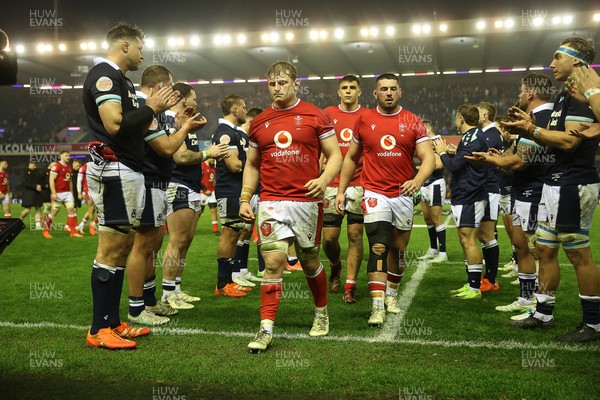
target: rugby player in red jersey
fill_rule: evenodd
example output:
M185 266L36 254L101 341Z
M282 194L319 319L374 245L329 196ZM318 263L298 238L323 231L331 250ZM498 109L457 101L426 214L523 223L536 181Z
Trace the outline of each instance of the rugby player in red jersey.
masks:
M363 255L363 217L361 203L364 189L360 186L360 178L362 170L362 160L361 158L345 194L345 213L347 220L348 252L346 262L346 281L344 287L344 301L349 304L356 302L355 296L356 280ZM358 99L361 94L360 82L355 75L346 75L339 80L338 96L340 97L340 104L336 106L330 106L324 110L332 120L342 157L346 155L353 137L353 129L357 118L369 110L358 104ZM330 262L331 272L329 279L331 293L338 293L340 284L340 275L342 267L339 239L344 215L338 214L334 206L335 198L338 192L339 176L336 176L328 186L324 198L323 249Z
M369 242L368 279L372 302L372 313L367 323L371 326L382 326L386 318L384 303L390 313L400 313L397 297L398 287L405 268L404 255L411 233L413 218L413 195L419 191L422 185L434 170L435 160L432 147L424 126L419 117L399 105L401 90L397 75L385 73L377 77L374 95L377 100L378 106L358 119L354 128L354 138L346 155L341 173L335 205L341 215L345 210L345 202L344 193L350 184L360 159L363 155L363 167L361 183L365 191L363 200L365 229ZM414 171L413 154L418 157L422 164L415 177Z
M10 205L10 200L11 202L9 191L9 176L6 170L8 167L8 162L5 160L0 160L0 202L2 205L4 212L4 218L11 218Z
M70 231L70 236L79 238L84 237L76 231L77 221L77 217L72 190L72 181L71 176L72 172L72 168L69 164L70 160L70 154L66 151L60 152L60 160L51 169L49 180L49 186L51 195L52 207L51 211L46 220L43 235L46 238L52 238L49 231L54 218L60 209L61 203L64 204L68 214L67 221L67 225Z
M319 258L323 211L321 200L327 186L340 170L342 159L331 121L322 110L295 97L299 82L296 68L288 62L279 61L271 65L267 73L268 90L274 103L254 119L250 129L250 146L245 167L240 202L240 217L249 223L256 219L249 202L260 180L261 185L259 209L256 216L261 245L260 250L267 266L261 285L260 330L248 346L253 353L265 350L272 344L274 320L282 293L282 276L290 243L294 244L315 303L315 314L310 336L323 336L329 333L329 319L327 311L327 277ZM322 151L328 161L324 171L320 173L319 157Z

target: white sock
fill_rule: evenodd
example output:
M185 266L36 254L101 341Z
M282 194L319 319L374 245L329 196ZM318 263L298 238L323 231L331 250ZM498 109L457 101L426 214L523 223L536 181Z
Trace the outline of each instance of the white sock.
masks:
M274 321L267 319L262 319L260 323L260 329L265 331L271 334L273 333Z

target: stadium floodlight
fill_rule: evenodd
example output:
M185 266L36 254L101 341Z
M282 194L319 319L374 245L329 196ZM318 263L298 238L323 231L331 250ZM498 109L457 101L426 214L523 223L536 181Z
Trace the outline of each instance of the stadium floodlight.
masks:
M46 44L45 47L44 51L47 52L52 52L53 50L53 45L51 44Z
M495 28L502 28L504 25L504 21L500 20L496 20L494 24Z
M533 25L537 27L543 25L544 21L544 18L540 17L535 17L533 20Z
M553 18L552 16L551 22L553 25L557 25L561 23L562 18L559 16L554 16Z
M25 51L25 47L22 45L20 44L15 47L15 51L19 54L23 54Z
M431 26L428 24L423 24L421 28L423 32L427 34L431 32Z
M235 79L234 78L233 83L244 83L247 81L244 79Z
M315 30L311 30L309 34L310 39L313 40L317 40L319 36L319 32Z
M81 42L80 45L81 50L87 50L88 48L88 44L85 42ZM38 52L39 50L39 44L38 46Z
M325 76L321 79L326 80L333 80L338 78L335 76Z
M483 73L483 70L469 70L469 72L468 70L469 74L479 74Z
M413 73L402 73L401 76L406 77L414 76L417 74Z
M200 44L200 38L196 35L195 35L190 38L190 44L193 46L199 46Z
M154 39L150 38L146 38L144 42L146 46L147 47L151 49L154 48L155 44L155 43Z
M595 15L594 13L593 20L593 21L598 22L600 21L600 13L596 13Z
M393 36L395 33L395 27L393 26L387 26L385 30L386 34L389 36Z
M306 79L309 80L319 80L322 78L318 76L310 76Z
M108 43L105 41L104 40L101 44L101 47L104 49L108 49Z
M373 37L377 37L377 36L379 32L378 28L376 27L371 27L369 31L370 35Z
M453 70L449 71L443 71L443 75L448 75L457 74L457 71Z
M563 16L562 20L563 24L568 24L572 23L573 19L573 16L571 15L565 15L567 16Z
M334 32L334 34L335 38L340 39L342 39L344 36L344 30L340 28L336 28Z
M537 71L544 70L544 67L542 66L531 66L533 67L529 67L529 71Z
M274 43L278 42L279 40L279 34L276 32L271 32L270 35L270 41Z
M325 39L327 38L328 34L329 33L325 30L321 30L319 33L319 37L324 40Z
M59 51L63 52L67 50L67 46L63 43L60 43L58 46Z
M224 45L229 45L231 42L231 36L227 34L222 36L222 41Z
M364 75L361 75L362 78L373 78L376 76L373 74L368 74Z
M245 34L238 34L237 37L237 42L240 44L245 44L247 40L247 38Z
M184 39L182 38L177 38L176 42L177 46L183 46L185 43Z
M260 79L248 79L247 82L250 83L259 83L260 81Z
M214 84L223 84L224 82L225 81L218 79L220 80L213 80L209 83Z
M291 41L294 39L294 33L290 31L289 31L285 33L285 36L286 40Z
M261 40L264 42L268 42L270 38L270 37L269 33L262 33L261 36Z
M514 20L512 19L508 19L504 21L504 26L507 28L512 28L514 25Z
M412 32L416 34L420 34L421 32L421 26L418 24L414 24L412 28Z
M528 70L524 67L514 67L513 69L512 67L512 72L522 72Z
M486 25L486 22L482 20L480 20L476 23L476 27L478 30L482 30L485 29Z
M368 28L361 28L360 32L361 36L366 37L368 37L369 33L369 32Z
M177 39L174 37L170 37L169 39L168 37L167 43L169 47L175 47L177 44Z
M95 42L88 42L88 49L93 51L94 50L96 49L96 45Z
M444 23L443 23L439 25L439 30L442 32L446 32L448 29L448 25Z
M486 73L496 73L501 71L497 68L490 68L485 70Z

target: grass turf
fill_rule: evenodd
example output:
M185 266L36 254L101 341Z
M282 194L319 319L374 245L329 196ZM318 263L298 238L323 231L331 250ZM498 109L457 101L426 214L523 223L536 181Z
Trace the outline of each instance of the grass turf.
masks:
M183 289L203 298L193 310L181 310L166 328L157 328L151 336L138 340L138 350L117 352L85 348L85 330L91 318L90 268L95 252L97 238L69 239L67 232L53 232L54 240L44 240L39 232L26 230L0 255L0 269L3 273L0 315L0 386L5 394L17 398L101 398L119 393L133 399L213 399L217 398L420 399L559 399L600 398L596 372L600 366L600 343L581 346L559 346L552 340L555 335L574 328L581 319L574 271L561 252L562 276L555 316L558 329L547 331L521 331L507 327L508 315L494 311L496 305L507 304L516 298L519 289L500 277L501 291L484 294L481 300L463 301L450 298L447 291L463 285L466 276L455 229L448 229L448 263L428 267L401 324L383 342L380 330L367 327L370 305L363 262L357 290L358 304L345 305L340 294L330 296L331 339L311 339L307 335L312 319L311 296L301 271L284 276L284 292L277 318L274 345L266 354L250 355L245 347L258 327L259 290L242 299L215 297L212 293L216 280L215 252L218 239L212 235L209 213L201 217L183 277ZM427 230L415 227L411 237L408 265L400 293L420 265L413 260L428 247ZM501 258L505 263L511 256L505 231L500 228ZM250 269L256 271L256 248L252 245ZM51 322L57 325L27 327L27 323ZM122 299L122 317L127 313L126 289ZM341 234L342 250L346 247L345 235ZM422 223L422 217L416 216L415 223ZM590 237L599 235L597 226ZM14 206L13 216L21 211Z

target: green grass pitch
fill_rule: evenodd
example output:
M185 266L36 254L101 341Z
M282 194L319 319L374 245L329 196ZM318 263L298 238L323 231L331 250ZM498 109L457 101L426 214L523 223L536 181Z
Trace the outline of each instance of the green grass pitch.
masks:
M400 289L403 314L390 318L382 330L368 327L366 322L371 308L366 281L366 266L363 262L357 288L358 303L346 306L340 294L329 296L331 328L328 338L308 338L312 315L312 300L302 272L284 275L284 291L276 322L274 346L265 354L251 355L245 347L258 328L259 293L257 289L242 299L215 297L217 237L212 234L208 211L200 220L184 273L182 288L203 298L193 310L181 310L167 326L155 329L152 335L138 340L138 350L113 352L85 347L85 334L91 319L90 273L97 238L69 239L67 232L54 232L54 240L43 239L39 231L24 230L0 257L0 384L3 398L89 399L119 397L131 399L368 399L599 399L600 342L578 346L555 343L553 336L574 329L581 319L575 273L561 251L562 278L556 305L556 329L544 332L515 330L506 326L509 315L495 311L494 306L511 303L518 294L518 287L508 284L513 278L499 278L501 291L484 294L481 300L463 301L450 298L447 291L462 286L466 277L455 229L448 228L448 263L428 266L413 261L429 247L426 228L413 228L409 249L409 263ZM510 259L510 249L504 229L499 229L502 265ZM597 223L591 235L595 261L600 261L599 227ZM251 245L250 270L257 271L256 246ZM120 316L127 316L127 292L125 284ZM157 292L160 296L160 267L157 271ZM423 224L422 216L415 216L415 224ZM64 209L56 220L65 222ZM347 246L342 233L342 250ZM13 216L21 211L14 205Z

